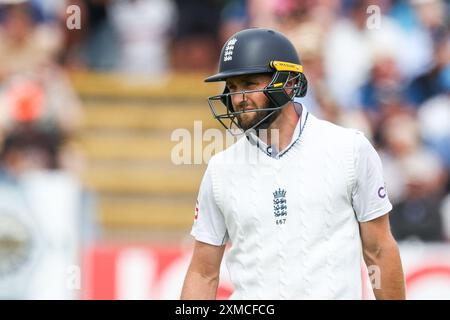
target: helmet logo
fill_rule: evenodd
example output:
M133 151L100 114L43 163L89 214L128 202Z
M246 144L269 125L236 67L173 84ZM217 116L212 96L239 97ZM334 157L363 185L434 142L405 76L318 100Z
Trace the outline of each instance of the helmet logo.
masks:
M233 39L229 40L225 48L224 57L224 62L232 60L233 52L235 44L237 41L237 39L235 38L231 38Z

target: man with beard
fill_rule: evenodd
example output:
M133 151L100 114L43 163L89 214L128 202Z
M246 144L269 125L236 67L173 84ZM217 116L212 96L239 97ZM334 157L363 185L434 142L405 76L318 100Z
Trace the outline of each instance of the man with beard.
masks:
M184 282L181 299L216 299L221 264L226 243L230 240L231 247L227 254L227 263L234 290L231 299L361 299L364 295L361 269L365 263L371 273L373 292L377 299L401 299L405 297L403 273L397 245L390 231L388 214L392 208L385 189L380 158L368 140L357 130L343 128L314 117L300 102L307 89L307 82L296 50L285 36L274 30L255 28L238 32L225 43L220 56L219 73L206 79L207 82L226 81L224 93L208 99L214 117L235 135L237 130L244 136L229 148L211 158L201 184L197 202L194 224L191 233L196 240L193 256ZM226 108L224 113L218 111L221 103Z

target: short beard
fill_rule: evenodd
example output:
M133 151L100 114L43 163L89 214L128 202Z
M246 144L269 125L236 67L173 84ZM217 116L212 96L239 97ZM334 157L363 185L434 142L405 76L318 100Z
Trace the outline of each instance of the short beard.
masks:
M257 113L256 114L254 119L246 123L242 121L241 114L237 116L237 121L239 126L242 130L246 131L252 128L255 130L259 130L266 129L270 126L281 113L281 109L277 110L261 111L253 111ZM264 106L264 108L269 108L274 107L270 104L266 105L268 106ZM267 118L264 120L262 119Z

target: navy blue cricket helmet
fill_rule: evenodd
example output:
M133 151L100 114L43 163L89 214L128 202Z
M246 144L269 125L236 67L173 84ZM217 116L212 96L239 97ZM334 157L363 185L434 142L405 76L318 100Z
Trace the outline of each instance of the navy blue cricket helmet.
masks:
M264 119L250 129L259 129L264 123L267 128L272 115L284 107L296 97L304 97L307 91L307 81L297 51L291 42L281 33L274 30L263 28L249 28L236 33L228 39L221 50L218 73L205 79L205 82L225 81L231 77L256 74L272 74L272 79L269 85L261 90L267 97L270 103L269 108L255 110L252 112L266 112L271 111ZM226 128L231 129L222 121L228 119L238 127L240 127L234 118L244 111L234 111L231 101L231 94L245 94L245 92L231 93L226 86L222 94L207 98L214 117ZM226 106L226 113L220 113L215 106L215 101L219 101ZM295 80L293 88L285 86L290 80ZM285 89L292 89L289 95Z

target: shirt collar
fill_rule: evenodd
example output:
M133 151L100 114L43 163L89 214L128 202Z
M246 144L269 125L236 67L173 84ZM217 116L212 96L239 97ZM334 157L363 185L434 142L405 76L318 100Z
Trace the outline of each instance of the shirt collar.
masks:
M248 132L246 135L249 141L254 145L258 147L269 156L273 158L278 158L282 155L299 139L303 127L307 118L308 111L304 105L294 101L294 106L295 110L299 116L299 119L294 130L291 141L288 146L280 152L276 148L274 145L268 145L263 141L252 131Z

